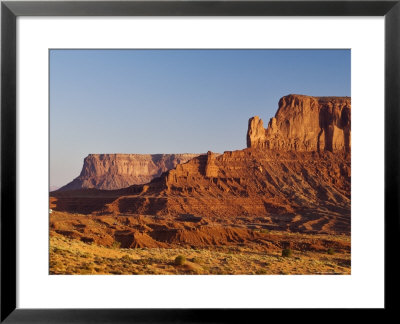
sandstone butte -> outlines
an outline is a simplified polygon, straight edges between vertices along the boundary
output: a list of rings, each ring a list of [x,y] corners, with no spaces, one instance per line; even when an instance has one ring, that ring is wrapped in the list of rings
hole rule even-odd
[[[300,95],[289,95],[279,100],[279,108],[274,118],[270,120],[268,127],[264,129],[262,121],[257,117],[250,118],[247,139],[248,148],[216,154],[211,152],[193,158],[162,174],[148,183],[115,190],[82,189],[50,192],[50,205],[55,211],[102,216],[140,215],[151,219],[146,226],[144,221],[134,228],[113,229],[125,247],[142,246],[161,246],[174,240],[178,242],[190,242],[194,245],[216,242],[243,242],[249,237],[256,239],[250,228],[255,227],[311,233],[350,234],[350,187],[351,183],[350,136],[350,98],[334,97],[312,97]],[[92,240],[99,241],[98,235],[85,233]],[[55,229],[60,225],[52,224]],[[125,219],[126,224],[132,221]]]
[[[260,147],[270,149],[290,151],[331,151],[344,150],[350,153],[351,143],[351,99],[348,97],[313,97],[301,95],[289,95],[280,99],[278,111],[274,117],[270,119],[267,129],[264,129],[263,121],[257,116],[250,118],[248,126],[247,141],[247,147]]]

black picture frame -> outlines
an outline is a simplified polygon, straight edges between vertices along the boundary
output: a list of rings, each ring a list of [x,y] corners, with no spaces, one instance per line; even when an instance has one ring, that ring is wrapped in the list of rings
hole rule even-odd
[[[158,323],[237,322],[244,318],[265,319],[266,309],[249,310],[239,309],[103,309],[16,309],[16,189],[16,126],[16,19],[20,16],[384,16],[385,20],[385,256],[385,310],[395,310],[397,305],[395,296],[399,281],[396,269],[392,264],[397,258],[398,244],[393,242],[399,235],[400,222],[399,217],[400,204],[399,185],[400,176],[399,169],[400,146],[399,141],[400,115],[400,0],[389,1],[282,1],[100,1],[1,1],[1,8],[1,317],[0,322],[11,323],[147,323],[151,322]]]

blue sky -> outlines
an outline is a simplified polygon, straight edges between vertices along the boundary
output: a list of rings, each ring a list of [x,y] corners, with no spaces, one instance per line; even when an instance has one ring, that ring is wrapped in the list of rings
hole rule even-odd
[[[209,151],[220,152],[245,148],[248,118],[259,115],[266,125],[277,109],[279,99],[288,94],[302,94],[316,96],[350,96],[350,50],[50,50],[50,184],[62,186],[80,174],[84,157],[91,153],[200,153]]]

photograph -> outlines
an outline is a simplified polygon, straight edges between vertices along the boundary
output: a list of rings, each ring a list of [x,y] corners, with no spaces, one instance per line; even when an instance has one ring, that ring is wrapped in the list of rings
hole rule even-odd
[[[351,275],[351,49],[61,49],[54,48],[49,51],[49,275]]]

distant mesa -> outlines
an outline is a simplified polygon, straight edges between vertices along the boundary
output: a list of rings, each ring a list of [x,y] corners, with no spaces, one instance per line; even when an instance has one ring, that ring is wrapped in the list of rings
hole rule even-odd
[[[132,185],[136,185],[148,183],[153,179],[159,177],[162,173],[174,168],[179,164],[184,163],[201,154],[89,154],[84,160],[83,168],[79,176],[69,183],[59,189],[59,191],[83,189],[87,189],[92,188],[106,190],[113,190],[128,187]]]
[[[351,143],[351,97],[314,97],[302,95],[288,95],[280,99],[279,104],[279,108],[275,116],[271,118],[266,129],[264,128],[263,121],[257,116],[250,118],[248,125],[247,140],[247,147],[255,148],[262,148],[287,151],[335,151],[344,150],[350,153]]]

